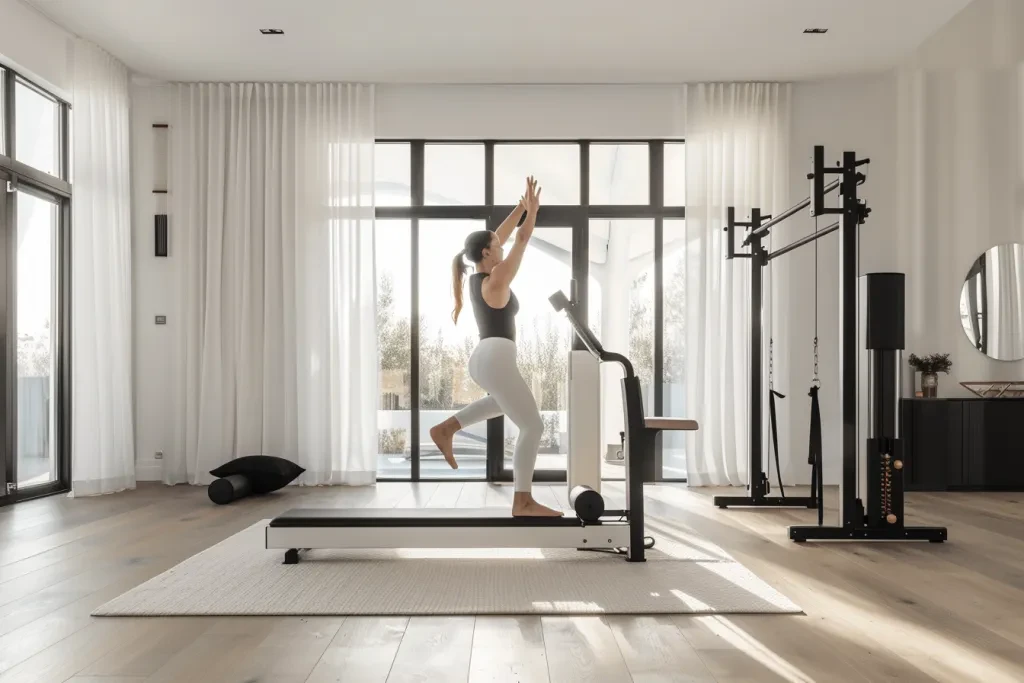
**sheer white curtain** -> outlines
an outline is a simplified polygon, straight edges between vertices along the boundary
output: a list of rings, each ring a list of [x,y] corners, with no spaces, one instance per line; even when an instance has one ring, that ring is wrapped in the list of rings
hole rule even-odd
[[[361,485],[375,482],[377,443],[377,345],[375,311],[373,197],[374,89],[370,86],[335,84],[184,84],[177,86],[177,114],[172,126],[170,207],[171,257],[178,261],[180,303],[176,407],[176,446],[165,471],[165,482],[209,483],[209,470],[235,457],[263,453],[289,458],[307,469],[299,483]]]
[[[788,153],[791,88],[788,84],[696,84],[686,88],[686,273],[686,376],[688,414],[700,421],[700,430],[690,436],[687,452],[687,476],[690,486],[747,484],[749,421],[749,260],[725,261],[724,228],[727,208],[734,205],[742,221],[754,206],[769,214],[786,207],[789,171]]]
[[[83,496],[114,492],[135,487],[132,378],[132,297],[128,71],[124,65],[88,41],[76,39],[73,56],[73,153],[72,302],[72,496]]]

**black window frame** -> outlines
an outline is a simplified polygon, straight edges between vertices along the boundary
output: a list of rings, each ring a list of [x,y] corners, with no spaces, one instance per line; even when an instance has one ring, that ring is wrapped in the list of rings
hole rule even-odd
[[[3,120],[5,147],[0,154],[0,184],[5,210],[0,216],[0,261],[5,278],[0,284],[0,332],[7,346],[0,345],[0,438],[5,454],[0,460],[0,507],[36,498],[69,492],[72,480],[71,459],[71,294],[71,235],[72,213],[70,103],[12,67],[0,64],[0,96],[3,100]],[[19,189],[51,202],[57,207],[57,253],[56,274],[58,278],[58,327],[55,364],[56,395],[51,398],[56,414],[54,481],[21,489],[17,488],[17,359],[16,320],[17,252],[8,243],[7,236],[16,232],[16,203]],[[16,82],[58,104],[58,175],[54,176],[17,160],[17,131]]]
[[[589,227],[591,219],[653,219],[654,225],[654,397],[653,414],[661,414],[664,402],[664,304],[663,291],[664,221],[686,219],[685,205],[665,206],[665,144],[685,144],[685,138],[477,139],[435,138],[377,138],[375,144],[397,144],[410,145],[410,201],[408,206],[380,206],[375,209],[376,218],[382,220],[408,220],[410,227],[411,294],[410,321],[419,320],[419,225],[421,220],[441,219],[456,220],[485,220],[489,230],[494,230],[515,207],[494,202],[495,148],[502,145],[575,145],[579,148],[580,202],[575,205],[543,205],[537,225],[564,225],[573,227],[573,278],[575,286],[572,297],[585,303],[580,309],[586,315],[589,251]],[[484,203],[477,205],[425,205],[425,153],[426,145],[484,145]],[[595,205],[590,203],[590,151],[592,145],[646,145],[648,149],[649,187],[648,204],[615,204]],[[410,323],[410,473],[408,477],[378,477],[382,481],[404,481],[457,482],[474,481],[505,482],[510,480],[510,473],[503,469],[503,422],[500,418],[489,421],[486,478],[421,477],[420,458],[420,342],[418,325]],[[662,444],[659,438],[656,450],[656,474],[658,482],[685,482],[686,478],[664,477]],[[534,482],[565,482],[565,472],[537,470]],[[573,349],[584,349],[578,338],[573,338]]]

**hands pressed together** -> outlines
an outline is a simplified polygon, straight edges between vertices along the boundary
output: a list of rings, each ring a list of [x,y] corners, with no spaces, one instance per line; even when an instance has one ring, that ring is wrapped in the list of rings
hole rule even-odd
[[[540,199],[541,189],[538,185],[536,180],[533,176],[529,176],[526,180],[526,193],[520,198],[519,205],[522,208],[529,214],[535,217],[540,205]]]

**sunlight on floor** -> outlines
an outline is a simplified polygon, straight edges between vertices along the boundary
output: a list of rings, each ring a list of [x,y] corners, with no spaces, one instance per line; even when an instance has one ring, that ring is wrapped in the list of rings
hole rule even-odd
[[[780,593],[776,592],[772,587],[760,579],[749,570],[737,563],[701,563],[702,568],[717,575],[735,586],[737,590],[742,590],[780,609],[799,609],[796,605]]]
[[[656,518],[647,520],[646,527],[649,532],[658,538],[657,549],[671,557],[676,557],[709,561],[735,561],[732,557],[720,547],[715,544],[680,527],[678,523]]]
[[[714,616],[693,617],[696,622],[704,626],[714,634],[729,643],[732,647],[741,652],[782,678],[791,683],[814,683],[814,680],[799,669],[771,650],[759,641],[724,617]]]
[[[884,612],[864,606],[866,601],[852,593],[815,581],[819,585],[817,599],[826,605],[825,611],[835,615],[835,620],[821,622],[821,627],[827,628],[840,637],[864,643],[875,642],[939,680],[980,681],[987,683],[1018,683],[1024,679],[1024,670],[1019,663],[1007,661],[988,651],[981,650],[953,636],[943,635],[909,621],[888,610]]]
[[[600,613],[605,610],[596,603],[583,601],[533,601],[533,606],[539,609],[548,610],[558,612],[563,612],[570,614],[581,612],[587,612]]]

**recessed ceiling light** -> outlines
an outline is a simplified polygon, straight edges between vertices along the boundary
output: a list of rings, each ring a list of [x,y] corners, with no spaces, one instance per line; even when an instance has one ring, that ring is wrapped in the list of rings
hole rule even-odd
[[[269,28],[271,29],[260,29],[260,33],[264,35],[284,35],[284,29]]]
[[[827,33],[828,29],[826,28],[808,28],[804,29],[803,33],[808,34],[823,34]]]

